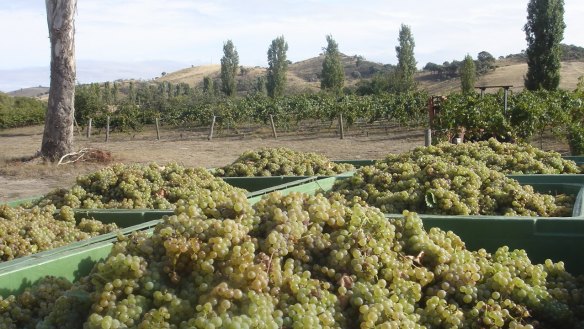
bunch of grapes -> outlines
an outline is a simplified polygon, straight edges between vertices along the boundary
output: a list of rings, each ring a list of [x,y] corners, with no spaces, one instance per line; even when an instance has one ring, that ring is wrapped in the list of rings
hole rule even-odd
[[[218,191],[230,191],[236,189],[220,179],[216,178],[205,169],[201,168],[186,168],[175,163],[171,163],[161,166],[153,163],[148,165],[134,164],[117,164],[87,175],[79,176],[76,183],[72,188],[55,190],[35,203],[39,205],[53,204],[58,208],[65,206],[76,208],[91,208],[156,209],[174,209],[178,200],[200,199]]]
[[[529,144],[521,143],[516,144],[508,143],[502,143],[492,138],[486,141],[459,144],[443,143],[433,146],[416,148],[410,152],[396,155],[388,155],[384,162],[399,162],[412,161],[420,157],[429,155],[436,156],[448,162],[456,164],[463,165],[468,162],[469,158],[485,164],[489,168],[505,174],[578,174],[582,171],[575,162],[563,159],[559,153],[552,151],[544,151]]]
[[[227,194],[206,202],[212,208],[202,208],[191,202],[181,202],[176,215],[165,217],[150,236],[141,231],[120,239],[107,259],[95,267],[90,275],[68,289],[49,288],[51,298],[38,297],[37,287],[23,294],[43,301],[36,304],[21,296],[0,300],[0,322],[7,328],[205,328],[539,328],[584,328],[584,278],[574,276],[565,271],[562,263],[532,264],[524,251],[501,247],[494,253],[467,250],[463,241],[453,233],[434,228],[426,232],[419,217],[412,211],[388,220],[378,208],[357,204],[351,205],[338,195],[329,198],[295,193],[285,196],[276,192],[266,196],[252,208],[242,195]]]
[[[215,175],[219,177],[272,176],[286,175],[294,176],[334,175],[349,171],[354,170],[354,166],[350,164],[334,163],[324,156],[316,153],[295,151],[287,148],[263,148],[257,151],[246,151],[240,155],[238,159],[231,164],[216,170]]]
[[[461,215],[551,216],[571,216],[574,197],[565,195],[556,196],[536,193],[530,185],[521,186],[516,180],[507,177],[501,172],[488,168],[483,162],[467,157],[459,157],[459,162],[450,161],[441,155],[425,154],[417,154],[415,150],[411,156],[390,156],[374,165],[360,168],[352,177],[337,181],[332,189],[333,193],[338,193],[350,200],[375,206],[387,213],[400,213],[407,210],[430,214]]]
[[[6,205],[0,205],[0,261],[7,261],[16,258],[59,247],[95,236],[111,232],[118,228],[115,224],[106,225],[93,219],[82,219],[77,225],[73,210],[69,207],[63,207],[57,212],[55,207],[51,205],[29,209],[19,208],[13,208]]]

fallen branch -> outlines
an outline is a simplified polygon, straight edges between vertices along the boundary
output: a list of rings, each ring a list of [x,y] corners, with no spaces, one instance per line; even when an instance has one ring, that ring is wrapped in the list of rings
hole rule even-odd
[[[58,163],[58,165],[65,164],[73,163],[78,161],[82,159],[87,153],[89,150],[88,148],[84,148],[76,152],[74,152],[63,155],[60,159]],[[69,160],[65,162],[62,161],[69,157],[76,157],[72,160]]]

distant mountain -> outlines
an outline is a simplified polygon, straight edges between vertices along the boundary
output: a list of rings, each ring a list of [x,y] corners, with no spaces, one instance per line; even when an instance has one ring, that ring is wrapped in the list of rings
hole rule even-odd
[[[49,87],[37,86],[39,87],[24,88],[17,90],[9,92],[7,94],[14,97],[32,97],[41,98],[44,96],[48,95],[49,89]]]
[[[116,62],[96,61],[81,60],[77,62],[77,81],[82,84],[96,82],[113,81],[123,79],[140,79],[149,80],[161,75],[164,72],[172,72],[190,65],[182,62],[167,61]],[[46,67],[37,67],[6,70],[0,70],[0,75],[3,79],[0,83],[0,91],[8,92],[13,91],[18,91],[22,88],[30,87],[47,86],[50,84],[50,70],[48,66]]]

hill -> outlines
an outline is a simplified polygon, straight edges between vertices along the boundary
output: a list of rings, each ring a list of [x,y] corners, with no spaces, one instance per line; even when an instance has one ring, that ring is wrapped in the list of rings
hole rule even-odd
[[[497,60],[495,70],[491,71],[484,75],[478,76],[476,86],[505,85],[512,85],[512,91],[523,91],[523,79],[527,72],[527,63],[523,60],[515,59],[507,59]],[[432,94],[447,94],[451,92],[460,90],[460,78],[455,78],[442,81],[437,80],[435,74],[425,71],[419,72],[416,78],[419,84],[419,88],[427,91]],[[561,73],[560,88],[567,90],[574,90],[577,85],[579,77],[584,76],[584,61],[563,61],[561,66],[560,75]]]
[[[49,91],[49,87],[38,86],[38,87],[25,88],[7,93],[9,95],[15,97],[32,97],[41,98],[46,95],[47,95]]]
[[[503,85],[513,85],[512,91],[519,91],[523,89],[523,78],[528,70],[523,54],[514,54],[496,60],[495,69],[477,78],[476,86]],[[319,56],[290,64],[287,76],[288,85],[287,89],[290,94],[304,91],[318,91],[320,86],[320,75],[324,55]],[[386,65],[365,60],[361,57],[342,55],[341,59],[345,70],[346,86],[353,86],[362,79],[369,79],[379,72],[386,72],[392,69],[392,65]],[[193,67],[177,71],[156,79],[158,82],[166,81],[174,83],[187,83],[192,86],[202,86],[203,77],[208,76],[214,79],[219,83],[220,75],[220,65],[206,65]],[[579,55],[584,48],[569,45],[569,51],[562,62],[560,88],[570,90],[576,89],[579,76],[584,76],[584,58]],[[419,88],[433,94],[446,94],[460,90],[460,81],[459,77],[442,80],[435,73],[427,71],[419,71],[416,77]],[[266,74],[266,68],[258,67],[244,67],[237,77],[238,91],[243,92],[252,90],[258,76]]]
[[[506,55],[494,61],[494,69],[478,77],[476,86],[498,85],[513,85],[513,91],[519,91],[523,89],[523,78],[527,71],[526,57],[524,53]],[[289,69],[287,75],[287,92],[292,94],[302,92],[318,92],[320,88],[320,75],[324,58],[321,53],[319,56],[289,64]],[[354,86],[360,81],[370,79],[377,73],[391,71],[395,66],[368,61],[362,57],[357,55],[351,56],[340,54],[345,73],[345,85],[349,87]],[[220,64],[211,65],[195,66],[164,74],[160,77],[150,80],[149,83],[164,82],[177,83],[186,83],[193,87],[202,87],[204,77],[211,77],[216,84],[220,84]],[[562,62],[560,88],[570,90],[576,89],[579,77],[584,76],[584,48],[572,45],[562,45]],[[456,77],[445,78],[433,72],[427,71],[419,71],[416,76],[419,88],[433,94],[447,94],[451,92],[460,90],[460,79]],[[258,76],[266,76],[266,68],[257,66],[253,67],[246,67],[242,66],[236,78],[238,92],[242,94],[254,90]],[[7,93],[12,96],[21,96],[46,98],[48,93],[48,87],[33,87]],[[131,80],[120,80],[116,82],[127,82]]]
[[[318,55],[320,56],[289,64],[289,68],[287,74],[287,88],[288,92],[293,93],[305,91],[320,91],[320,75],[324,59],[324,55]],[[193,87],[202,86],[203,80],[207,75],[218,82],[220,78],[220,65],[212,65],[196,66],[169,73],[155,80],[161,82],[165,81],[173,83],[186,83]],[[346,79],[346,85],[351,86],[355,84],[362,78],[371,78],[375,73],[388,70],[390,66],[365,60],[359,56],[350,56],[341,54],[341,61],[344,67]],[[243,92],[251,90],[255,84],[256,78],[266,74],[266,68],[257,66],[255,67],[243,67],[236,78],[238,86],[238,91]]]

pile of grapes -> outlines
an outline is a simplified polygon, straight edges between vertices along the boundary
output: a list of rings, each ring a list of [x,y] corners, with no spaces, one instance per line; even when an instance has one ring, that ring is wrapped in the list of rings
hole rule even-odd
[[[215,177],[204,168],[186,168],[174,163],[161,166],[153,163],[148,165],[134,164],[117,164],[77,178],[76,184],[70,189],[61,189],[53,191],[35,203],[39,205],[53,204],[58,208],[65,206],[76,208],[90,208],[155,209],[174,209],[177,201],[182,199],[197,198],[202,198],[215,193],[227,192],[236,189],[222,180]]]
[[[435,146],[425,147],[419,147],[410,152],[394,155],[390,155],[383,161],[388,162],[398,162],[411,161],[423,156],[430,155],[436,156],[455,164],[460,164],[464,165],[470,158],[485,164],[491,169],[498,171],[505,174],[578,174],[582,171],[574,161],[562,159],[559,153],[551,151],[544,151],[529,144],[522,144],[502,143],[493,138],[486,141],[461,144],[457,145],[449,143],[442,143]]]
[[[31,209],[13,208],[6,205],[0,205],[0,262],[63,246],[71,243],[116,230],[117,228],[115,224],[106,225],[98,221],[90,219],[82,219],[77,225],[72,208],[64,207],[57,212],[54,206],[35,207]]]
[[[281,175],[296,176],[334,175],[353,170],[355,169],[352,164],[334,163],[324,156],[316,153],[295,151],[287,148],[263,148],[257,151],[246,151],[240,155],[238,159],[231,164],[222,168],[216,170],[215,175],[219,177],[271,176],[277,176]]]
[[[413,151],[410,156],[389,156],[371,166],[362,167],[350,178],[337,181],[331,190],[355,202],[366,203],[377,207],[386,213],[400,213],[407,210],[428,214],[465,215],[549,216],[571,216],[574,195],[548,195],[535,192],[531,186],[522,186],[515,180],[507,177],[499,171],[488,168],[483,162],[467,157],[458,157],[459,162],[449,161],[448,157],[424,153],[416,156],[420,151]],[[440,148],[429,148],[429,153]]]
[[[90,275],[73,285],[63,280],[49,277],[21,295],[0,299],[0,325],[4,328],[75,328],[94,329],[133,328],[479,328],[584,328],[584,278],[571,276],[560,263],[532,264],[524,251],[502,247],[492,254],[483,250],[469,251],[455,234],[434,228],[426,232],[416,213],[405,212],[397,218],[387,219],[378,208],[356,204],[349,207],[344,199],[294,193],[286,196],[275,193],[267,195],[252,208],[243,194],[231,193],[206,202],[216,208],[200,208],[191,201],[179,201],[176,215],[166,217],[150,235],[140,231],[119,240],[107,259],[95,267]]]

